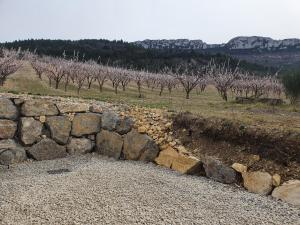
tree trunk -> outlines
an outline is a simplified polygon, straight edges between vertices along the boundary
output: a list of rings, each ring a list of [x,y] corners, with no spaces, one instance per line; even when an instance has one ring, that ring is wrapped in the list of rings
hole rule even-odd
[[[88,82],[88,89],[92,89],[91,88],[92,81],[90,82]]]
[[[161,88],[160,91],[159,96],[162,96],[163,88]]]
[[[190,91],[186,91],[186,99],[189,99],[190,97]]]
[[[141,87],[139,85],[138,88],[139,96],[137,97],[142,98],[141,89]]]
[[[58,89],[59,86],[59,82],[57,80],[55,83],[55,89]]]

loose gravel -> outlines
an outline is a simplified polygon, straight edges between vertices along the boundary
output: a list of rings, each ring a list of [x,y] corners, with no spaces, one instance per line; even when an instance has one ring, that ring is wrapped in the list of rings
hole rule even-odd
[[[50,161],[35,162],[19,164],[10,169],[0,168],[0,224],[6,225],[47,224],[85,224],[89,225],[96,224],[152,224],[180,224],[184,225],[195,224],[224,224],[228,225],[241,224],[257,224],[300,225],[300,210],[282,202],[276,201],[270,197],[261,196],[249,193],[240,188],[222,184],[209,180],[203,177],[197,177],[182,175],[155,165],[138,162],[122,161],[116,161],[95,155],[86,155]],[[48,170],[68,169],[72,172],[57,174],[48,174]]]

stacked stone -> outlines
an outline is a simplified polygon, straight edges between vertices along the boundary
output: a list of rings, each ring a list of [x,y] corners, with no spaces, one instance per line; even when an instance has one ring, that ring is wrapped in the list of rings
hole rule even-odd
[[[121,116],[115,112],[107,110],[103,112],[103,109],[99,106],[81,103],[80,104],[59,102],[55,104],[53,102],[40,99],[35,100],[31,99],[28,100],[0,98],[0,164],[7,165],[24,161],[28,157],[37,160],[48,160],[65,157],[68,155],[83,154],[94,151],[104,155],[118,159],[122,158],[133,160],[154,161],[159,152],[158,146],[148,135],[138,133],[133,127],[133,120],[125,115]]]
[[[296,180],[287,182],[281,185],[280,175],[276,174],[272,176],[266,172],[249,172],[246,166],[236,163],[230,167],[215,158],[207,157],[200,159],[193,157],[178,140],[173,138],[172,123],[162,110],[153,109],[121,107],[111,105],[111,108],[95,103],[68,103],[61,101],[51,101],[43,99],[30,99],[23,100],[19,98],[0,98],[0,164],[8,165],[25,161],[27,157],[37,160],[49,160],[69,156],[94,152],[117,159],[138,160],[157,163],[157,164],[177,171],[184,174],[203,175],[216,181],[228,184],[242,184],[248,191],[263,195],[272,194],[276,198],[300,206],[300,181]]]

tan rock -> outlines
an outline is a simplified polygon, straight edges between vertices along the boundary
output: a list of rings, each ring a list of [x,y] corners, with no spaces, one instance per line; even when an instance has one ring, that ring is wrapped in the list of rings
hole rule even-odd
[[[172,163],[171,168],[181,173],[186,174],[194,174],[201,173],[203,170],[203,165],[201,161],[195,157],[178,154],[178,157],[175,158]]]
[[[258,155],[251,155],[248,160],[249,161],[249,165],[253,165],[254,164],[260,160],[260,156]]]
[[[70,113],[67,115],[69,120],[70,121],[72,122],[74,120],[75,114],[74,113]]]
[[[79,112],[88,112],[89,110],[89,105],[84,103],[71,103],[61,102],[56,104],[57,107],[61,114],[62,113]]]
[[[173,141],[168,144],[171,144],[169,145],[173,147],[177,144],[175,143],[177,142]]]
[[[244,187],[250,192],[256,193],[258,194],[265,195],[269,194],[272,190],[273,183],[272,181],[272,177],[269,173],[265,172],[244,172],[246,173],[242,173],[242,175],[244,182]]]
[[[188,154],[189,153],[184,146],[180,145],[181,146],[177,146],[176,148],[178,151],[179,152],[183,154]]]
[[[72,126],[72,131],[71,133],[73,136],[80,137],[84,135],[87,135],[97,133],[100,131],[101,125],[101,117],[99,114],[91,113],[80,113],[75,115]]]
[[[171,121],[170,123],[169,121],[165,126],[166,128],[170,128],[172,125]]]
[[[280,186],[275,188],[273,192],[272,191],[272,196],[277,199],[287,202],[296,206],[300,208],[300,180],[291,180],[289,181],[284,183]]]
[[[142,134],[145,134],[147,130],[146,127],[142,126],[138,128],[138,132]]]
[[[41,116],[40,115],[39,120],[41,123],[45,123],[46,121],[46,116]]]
[[[276,188],[277,187],[280,185],[281,181],[281,176],[278,174],[274,174],[272,177],[273,184]]]
[[[247,166],[244,165],[239,163],[233,163],[231,167],[236,171],[240,173],[242,173],[247,172],[247,168],[248,170]]]
[[[9,120],[4,120],[0,119],[0,139],[9,139],[13,138],[17,130],[17,123],[13,121]]]

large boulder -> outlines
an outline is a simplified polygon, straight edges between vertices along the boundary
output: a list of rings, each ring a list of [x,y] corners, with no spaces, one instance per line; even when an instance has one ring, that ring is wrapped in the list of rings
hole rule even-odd
[[[84,112],[88,112],[89,110],[89,104],[83,103],[72,103],[60,102],[56,104],[56,105],[60,113],[69,113],[74,112],[72,113]]]
[[[103,113],[102,118],[102,128],[107,130],[112,131],[116,130],[118,124],[120,124],[120,117],[116,113],[109,111],[107,111]]]
[[[207,177],[211,178],[216,181],[227,184],[236,183],[238,182],[238,178],[237,173],[235,170],[228,166],[227,166],[220,161],[216,159],[211,157],[207,157],[204,161],[204,166],[205,172]]]
[[[123,135],[131,131],[132,128],[134,124],[134,121],[129,117],[124,117],[124,118],[119,120],[116,126],[116,130],[119,134]]]
[[[69,154],[74,155],[78,155],[87,153],[92,151],[92,150],[94,146],[91,140],[86,138],[71,138],[71,139],[68,145],[67,146],[67,150]]]
[[[259,194],[263,195],[267,195],[268,194],[272,191],[273,187],[272,186],[273,182],[272,177],[269,173],[257,171],[258,172],[250,172],[242,173],[242,175],[244,182],[244,187],[250,192]]]
[[[274,189],[272,193],[272,196],[277,199],[287,202],[296,206],[300,208],[300,180],[291,180],[284,183],[280,186]]]
[[[4,98],[0,98],[0,119],[8,119],[13,120],[17,119],[18,115],[18,111],[16,107],[10,99]]]
[[[13,138],[16,132],[17,128],[17,123],[13,121],[9,120],[1,120],[0,118],[0,139],[9,139]]]
[[[202,175],[204,174],[203,163],[198,159],[192,156],[185,155],[181,154],[179,154],[177,158],[172,162],[171,169],[172,169],[184,174],[197,175]]]
[[[123,144],[123,140],[122,136],[114,132],[111,132],[106,130],[102,130],[101,132],[97,134],[96,141],[96,151],[100,154],[115,158],[115,159],[119,159],[121,155]]]
[[[162,151],[161,150],[158,156],[155,160],[155,164],[156,163],[159,165],[169,168],[171,168],[173,162],[179,157],[179,153],[173,148],[171,147],[169,147]]]
[[[5,165],[10,165],[15,163],[19,163],[25,160],[26,160],[26,153],[24,149],[20,146],[17,145],[15,141],[11,139],[6,139],[8,140],[1,140],[0,143],[0,164]]]
[[[90,134],[97,133],[100,131],[101,125],[101,115],[93,113],[78,113],[80,114],[76,114],[73,121],[72,130],[71,134],[77,137],[81,137],[81,136]]]
[[[49,116],[58,115],[59,112],[58,111],[57,107],[51,102],[40,99],[38,100],[29,100],[25,101],[21,108],[21,111],[22,115],[27,116],[32,116],[32,117],[36,116],[40,116],[44,115],[45,116]]]
[[[50,139],[46,138],[44,139],[43,139],[39,142],[27,150],[27,153],[33,158],[40,161],[41,160],[50,160],[58,158],[62,158],[67,156],[66,147],[59,145],[54,141]]]
[[[51,134],[51,138],[55,140],[57,143],[62,144],[66,144],[68,141],[70,133],[72,126],[72,124],[68,117],[64,116],[52,116],[47,118],[46,123],[49,128]]]
[[[26,145],[30,145],[40,140],[41,138],[42,131],[43,125],[40,121],[38,121],[31,117],[22,117],[20,121],[20,137],[22,142]]]
[[[159,152],[159,149],[157,145],[148,135],[144,134],[139,134],[134,128],[132,131],[125,135],[124,142],[124,153],[125,159],[134,160],[150,161],[154,161]]]

